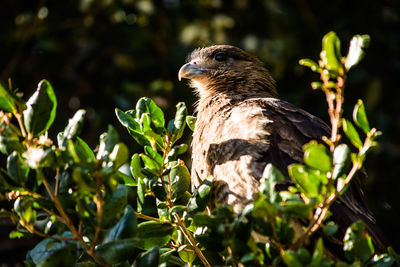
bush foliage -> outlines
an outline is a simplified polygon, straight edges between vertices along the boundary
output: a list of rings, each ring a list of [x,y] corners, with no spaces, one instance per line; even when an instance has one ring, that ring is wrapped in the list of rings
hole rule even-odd
[[[85,110],[78,110],[55,140],[49,139],[47,133],[56,117],[57,99],[51,84],[47,80],[40,81],[37,91],[25,102],[20,94],[9,86],[0,86],[1,121],[0,126],[0,151],[7,156],[7,165],[0,173],[0,191],[2,196],[13,202],[13,209],[1,211],[0,216],[11,218],[17,226],[9,238],[40,236],[44,239],[27,253],[25,264],[29,266],[83,266],[106,265],[127,266],[238,265],[251,266],[274,265],[301,266],[390,266],[400,258],[391,248],[386,254],[376,254],[370,237],[364,233],[364,224],[359,220],[347,229],[343,242],[344,259],[332,257],[324,248],[323,237],[319,236],[313,246],[306,245],[321,227],[325,236],[333,236],[339,227],[329,220],[329,206],[344,192],[356,173],[362,166],[368,151],[377,144],[376,139],[381,133],[369,125],[363,102],[359,100],[355,106],[352,121],[342,118],[343,91],[348,71],[360,61],[369,42],[369,36],[354,35],[347,56],[341,57],[340,41],[333,31],[323,37],[321,57],[318,63],[308,59],[300,60],[301,64],[320,74],[321,81],[311,83],[313,88],[323,90],[327,97],[333,135],[325,138],[326,146],[313,141],[304,146],[304,164],[291,164],[288,170],[294,184],[288,191],[276,192],[274,186],[285,178],[271,163],[265,169],[260,188],[253,202],[239,214],[235,214],[230,206],[218,206],[212,211],[208,207],[212,191],[212,177],[205,180],[193,193],[190,189],[190,171],[179,157],[188,150],[188,145],[179,143],[187,124],[191,131],[195,126],[195,117],[188,115],[185,103],[177,103],[174,118],[166,122],[163,111],[149,98],[141,98],[130,111],[115,110],[116,116],[135,141],[143,147],[143,152],[130,156],[127,146],[120,141],[118,133],[111,125],[99,138],[99,145],[93,151],[79,135],[84,123]],[[345,144],[340,142],[342,130],[355,149],[355,153]],[[300,234],[294,230],[293,221],[304,221]]]

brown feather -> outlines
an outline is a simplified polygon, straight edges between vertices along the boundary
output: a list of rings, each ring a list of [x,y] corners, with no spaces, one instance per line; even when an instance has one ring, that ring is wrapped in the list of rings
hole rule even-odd
[[[188,59],[187,67],[182,73],[191,79],[191,85],[198,91],[200,98],[196,109],[197,113],[197,120],[193,136],[192,149],[192,184],[195,188],[208,176],[212,174],[217,185],[214,194],[216,203],[233,205],[235,211],[239,212],[247,204],[253,200],[254,194],[258,192],[260,178],[267,163],[271,163],[281,171],[287,179],[285,189],[290,181],[287,168],[291,163],[303,163],[303,145],[313,139],[322,143],[322,136],[330,136],[330,128],[321,120],[305,111],[277,98],[273,79],[258,59],[235,47],[223,45],[195,50]],[[333,218],[340,225],[342,237],[346,228],[353,222],[359,219],[364,221],[379,250],[385,250],[385,240],[379,237],[380,233],[371,214],[365,205],[361,191],[355,183],[332,207]],[[222,54],[217,58],[218,52]]]

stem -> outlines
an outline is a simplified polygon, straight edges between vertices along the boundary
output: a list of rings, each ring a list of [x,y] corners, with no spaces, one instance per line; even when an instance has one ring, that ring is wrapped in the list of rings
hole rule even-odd
[[[106,266],[106,264],[100,259],[98,257],[94,251],[89,247],[83,239],[83,238],[77,230],[67,214],[65,212],[59,200],[58,196],[55,196],[52,190],[50,185],[47,180],[41,172],[39,170],[38,175],[42,176],[43,183],[51,199],[54,203],[57,210],[60,214],[64,221],[64,223],[69,229],[73,234],[75,239],[77,239],[81,244],[85,250],[98,264],[102,266]]]
[[[136,217],[147,220],[152,221],[167,223],[173,224],[173,223],[167,220],[161,221],[160,219],[153,217],[137,212],[135,212]]]
[[[197,245],[196,242],[189,232],[186,228],[183,222],[177,213],[174,216],[176,220],[177,224],[190,244],[194,249],[197,255],[201,260],[206,267],[211,267],[211,265],[210,265],[205,257],[202,252]]]
[[[18,122],[22,135],[25,138],[27,138],[27,134],[24,124],[22,120],[22,115],[19,113],[15,113],[17,114],[14,114]]]
[[[98,241],[99,236],[101,231],[101,227],[103,210],[103,206],[102,191],[100,190],[101,184],[101,177],[97,171],[95,175],[97,187],[96,192],[96,198],[97,218],[97,223],[94,237],[92,243],[90,247],[90,249],[94,254],[94,249]]]

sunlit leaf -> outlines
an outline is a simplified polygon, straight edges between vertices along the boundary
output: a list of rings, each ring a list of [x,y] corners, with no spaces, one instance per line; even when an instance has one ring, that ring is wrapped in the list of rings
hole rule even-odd
[[[176,111],[175,118],[168,123],[168,129],[171,133],[172,135],[171,142],[172,144],[182,137],[180,136],[182,136],[185,126],[185,122],[187,114],[187,110],[186,106],[184,102],[179,102],[176,106]]]
[[[315,179],[315,176],[309,174],[309,169],[304,166],[305,165],[297,164],[291,164],[288,169],[289,174],[292,179],[295,183],[298,188],[307,195],[310,196],[314,196],[318,195],[319,191],[319,185],[320,181],[317,179]]]
[[[208,204],[211,198],[212,177],[208,177],[210,178],[205,179],[200,185],[194,192],[187,205],[188,211],[189,213],[193,213],[200,212],[204,210]]]
[[[365,263],[374,253],[374,248],[372,244],[371,236],[366,235],[365,230],[365,224],[361,221],[357,221],[350,226],[347,230],[344,237],[344,244],[343,248],[347,259],[352,261],[358,259]]]
[[[286,265],[292,267],[301,267],[303,266],[297,257],[296,253],[295,252],[291,250],[286,250],[288,251],[283,251],[281,254],[283,260]]]
[[[333,161],[334,167],[333,171],[332,176],[333,179],[337,179],[339,177],[345,172],[346,172],[350,164],[350,151],[349,147],[345,144],[341,144],[335,148],[333,155]]]
[[[280,182],[284,181],[285,179],[282,173],[276,168],[271,164],[269,163],[264,169],[264,171],[262,177],[260,181],[260,191],[262,191],[270,202],[275,203],[280,201],[280,197],[278,192],[275,189],[275,185]]]
[[[359,149],[362,148],[363,145],[358,133],[353,125],[350,121],[346,119],[342,119],[343,129],[346,135],[354,146]]]
[[[331,31],[324,36],[322,42],[322,48],[321,55],[320,55],[324,65],[328,70],[333,72],[336,73],[338,72],[341,65],[341,60],[340,41],[338,37],[335,32]]]
[[[364,56],[364,49],[365,49],[369,46],[370,40],[370,36],[368,35],[354,35],[350,43],[350,45],[348,53],[346,57],[345,66],[347,70],[351,69],[351,68],[359,63]]]
[[[24,120],[24,124],[27,132],[33,136],[38,136],[49,129],[54,120],[56,115],[57,101],[52,87],[48,81],[43,80],[39,83],[38,88],[34,94],[30,98],[27,103],[27,108],[23,114]]]
[[[322,70],[318,64],[314,61],[310,59],[300,59],[299,62],[300,65],[310,68],[312,71],[316,72],[320,72]]]
[[[331,170],[331,158],[325,146],[321,144],[319,144],[315,141],[312,141],[303,146],[304,154],[304,162],[309,166],[316,169],[326,172]]]
[[[68,139],[72,139],[79,135],[82,129],[83,125],[84,119],[86,112],[85,110],[79,109],[69,121],[68,124],[60,136],[61,138],[58,139],[58,145],[60,148],[66,146],[66,140]]]
[[[29,169],[24,162],[20,156],[15,150],[14,152],[10,154],[7,158],[7,170],[10,177],[14,181],[19,184],[23,184],[27,181],[29,172]]]
[[[179,198],[189,189],[191,180],[190,177],[190,173],[186,166],[184,165],[178,165],[171,169],[170,174],[169,173],[172,183],[172,195],[173,199],[175,199]]]
[[[132,175],[137,182],[138,177],[139,178],[144,178],[144,176],[142,172],[140,171],[142,167],[141,165],[140,158],[139,154],[136,153],[132,156],[130,166],[130,170],[132,174]]]
[[[391,256],[387,254],[383,254],[379,255],[375,254],[367,263],[366,266],[369,267],[388,267],[392,266],[395,261]]]
[[[370,130],[370,126],[367,118],[365,109],[363,101],[360,98],[354,108],[353,113],[353,119],[356,125],[361,128],[364,132],[366,135]]]
[[[7,112],[11,112],[15,114],[17,110],[16,103],[15,105],[14,99],[16,98],[12,92],[11,92],[0,83],[0,109],[5,111]]]
[[[189,128],[193,131],[194,131],[196,121],[196,117],[192,116],[186,116],[186,122]]]
[[[118,169],[121,166],[128,160],[129,155],[129,151],[127,147],[124,143],[120,142],[121,143],[116,144],[109,156],[109,159],[114,162],[114,168]]]

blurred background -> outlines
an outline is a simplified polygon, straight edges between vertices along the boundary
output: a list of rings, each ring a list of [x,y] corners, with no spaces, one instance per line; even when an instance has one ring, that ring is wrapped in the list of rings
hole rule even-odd
[[[295,0],[284,1],[272,0],[257,1],[243,0],[197,0],[193,1],[165,0],[90,0],[61,1],[49,0],[34,1],[0,0],[0,80],[7,84],[10,77],[13,87],[24,93],[26,100],[32,94],[40,80],[45,78],[53,84],[59,104],[56,121],[50,133],[51,137],[64,128],[68,120],[80,108],[87,109],[86,122],[82,137],[94,148],[100,135],[110,123],[117,128],[133,152],[138,149],[116,120],[114,108],[131,109],[140,96],[152,97],[163,108],[169,120],[178,101],[184,101],[193,113],[193,104],[196,100],[186,82],[178,82],[177,73],[189,52],[195,48],[215,44],[230,44],[238,46],[258,56],[276,79],[280,97],[328,121],[327,108],[323,92],[311,90],[310,82],[319,79],[318,75],[299,65],[298,60],[306,57],[318,60],[322,36],[333,29],[342,40],[342,54],[346,54],[350,38],[356,34],[370,34],[371,44],[363,61],[350,73],[346,91],[345,116],[351,117],[352,108],[359,97],[364,100],[371,125],[382,131],[379,148],[368,156],[366,166],[368,177],[363,183],[370,207],[395,249],[400,250],[400,181],[400,87],[400,2],[396,0],[368,1],[355,1],[333,0],[329,1]],[[8,241],[8,234],[13,227],[5,222],[0,222],[0,263],[21,262],[28,248],[32,246],[31,241]],[[5,166],[5,158],[0,158],[0,166]]]

